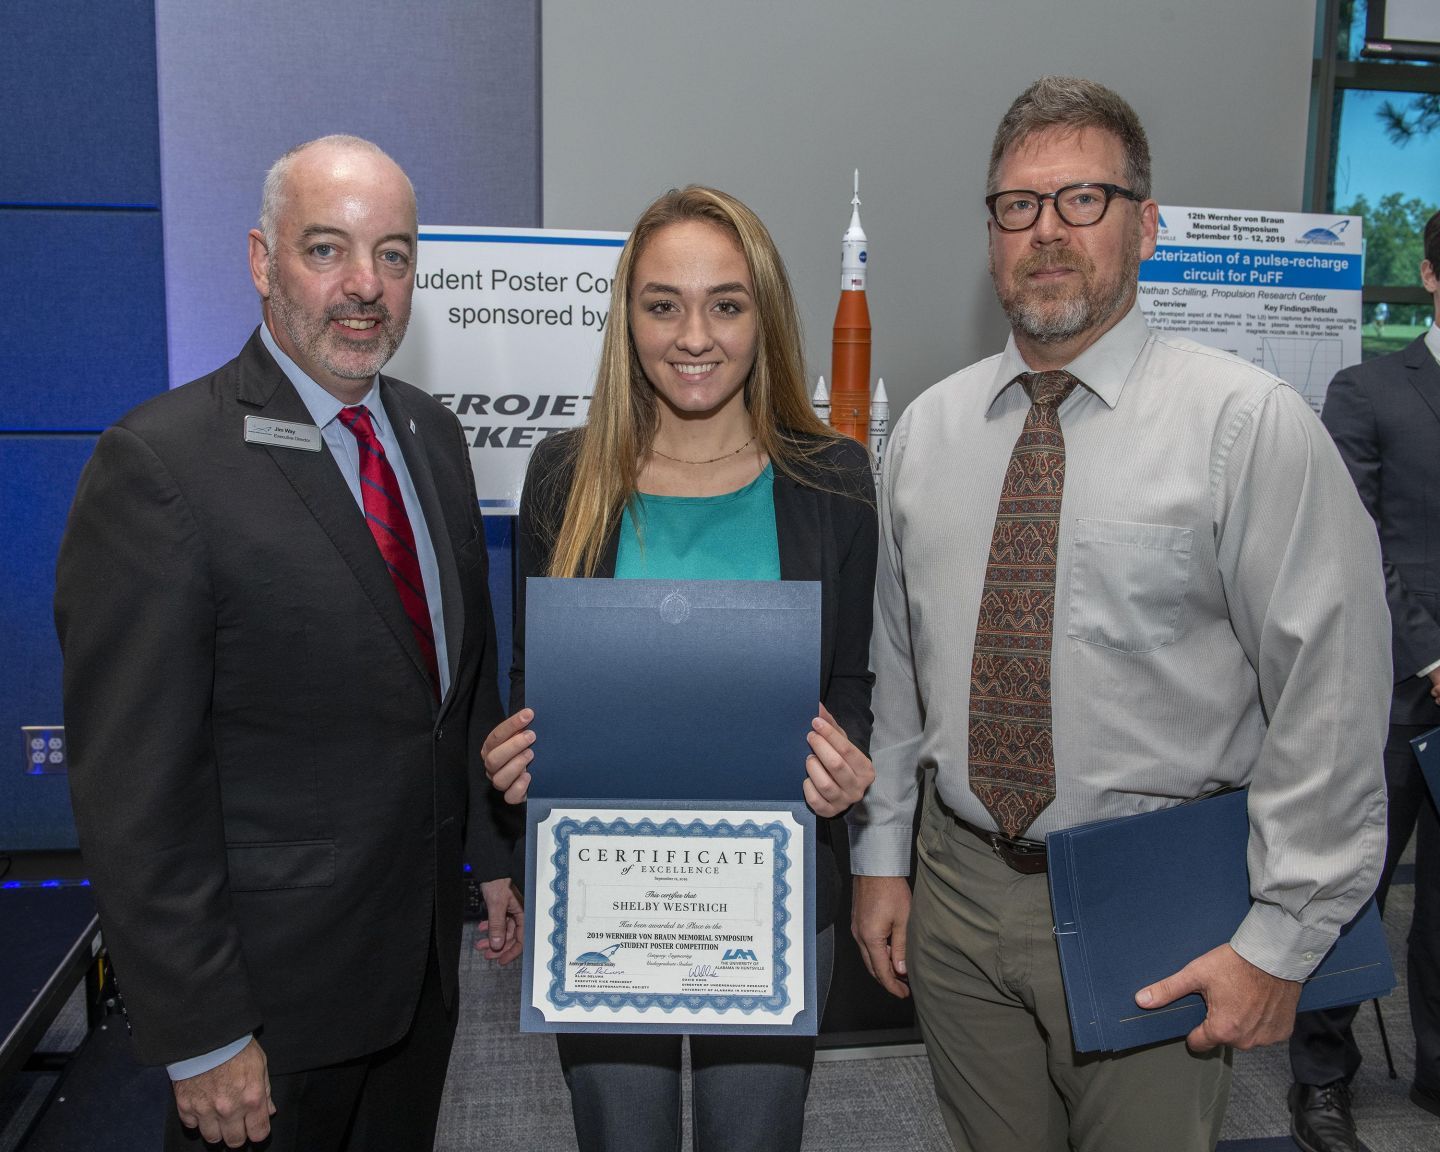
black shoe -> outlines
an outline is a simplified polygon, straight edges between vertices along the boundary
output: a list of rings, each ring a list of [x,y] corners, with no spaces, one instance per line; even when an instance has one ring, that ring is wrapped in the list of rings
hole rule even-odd
[[[1289,1093],[1292,1139],[1305,1152],[1359,1152],[1360,1147],[1353,1117],[1349,1086],[1342,1080],[1323,1086],[1293,1084]]]
[[[1418,1085],[1412,1084],[1409,1093],[1409,1098],[1412,1103],[1435,1116],[1440,1117],[1440,1096],[1422,1089]]]

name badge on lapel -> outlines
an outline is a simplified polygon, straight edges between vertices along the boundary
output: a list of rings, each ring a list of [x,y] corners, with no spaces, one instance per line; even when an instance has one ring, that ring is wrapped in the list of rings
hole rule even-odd
[[[313,425],[247,415],[244,422],[245,427],[244,442],[315,452],[321,451],[323,444],[321,430]]]

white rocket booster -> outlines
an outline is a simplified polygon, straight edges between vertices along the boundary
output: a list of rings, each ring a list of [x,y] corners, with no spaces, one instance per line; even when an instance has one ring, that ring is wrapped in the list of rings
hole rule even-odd
[[[812,396],[812,407],[818,419],[827,426],[830,424],[831,406],[829,393],[825,383],[825,379],[823,375],[818,378],[816,387]]]
[[[889,421],[889,404],[883,378],[879,378],[870,402],[869,431],[869,448],[874,461],[876,482],[879,482],[884,450],[888,439]]]

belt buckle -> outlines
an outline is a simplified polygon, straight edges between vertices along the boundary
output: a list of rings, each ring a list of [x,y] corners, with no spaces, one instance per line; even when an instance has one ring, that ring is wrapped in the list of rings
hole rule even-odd
[[[1047,856],[1042,845],[1029,851],[1008,842],[998,834],[991,833],[991,841],[992,851],[999,860],[1014,871],[1029,875],[1038,874],[1047,870]]]

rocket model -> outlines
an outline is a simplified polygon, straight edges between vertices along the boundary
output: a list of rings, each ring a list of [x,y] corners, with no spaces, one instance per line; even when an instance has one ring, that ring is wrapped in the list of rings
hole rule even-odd
[[[832,336],[831,423],[836,430],[864,443],[868,435],[871,346],[871,327],[866,294],[867,239],[859,218],[858,168],[855,175],[852,217],[842,241],[841,291]]]
[[[830,425],[831,405],[828,391],[826,387],[824,375],[818,377],[818,382],[812,396],[812,408],[817,418],[824,424]]]
[[[870,402],[869,425],[869,449],[874,461],[875,481],[879,483],[885,445],[888,438],[889,422],[889,407],[888,398],[883,378],[879,378]]]

